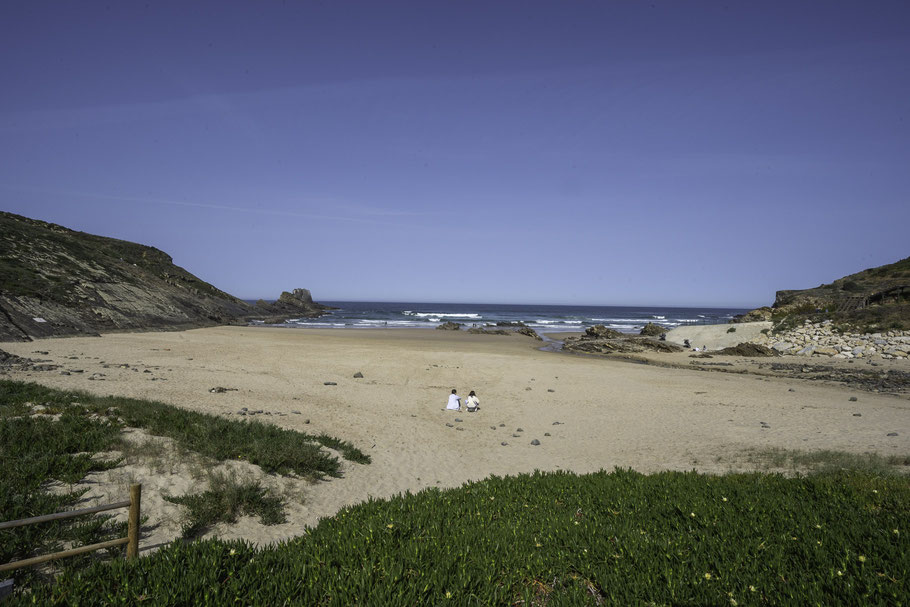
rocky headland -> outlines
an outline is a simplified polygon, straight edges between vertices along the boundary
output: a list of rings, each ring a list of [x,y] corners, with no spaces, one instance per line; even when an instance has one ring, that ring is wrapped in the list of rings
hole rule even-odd
[[[175,264],[169,255],[153,247],[76,231],[61,226],[0,211],[0,341],[28,341],[35,338],[76,335],[95,335],[102,332],[148,330],[169,330],[245,322],[251,319],[324,314],[325,307],[314,303],[308,291],[300,289],[284,294],[275,304],[252,305],[218,289]]]

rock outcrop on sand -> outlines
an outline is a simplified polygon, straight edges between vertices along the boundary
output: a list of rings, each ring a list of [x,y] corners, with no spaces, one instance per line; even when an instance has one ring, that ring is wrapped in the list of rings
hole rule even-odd
[[[616,354],[650,352],[663,352],[670,353],[683,351],[683,348],[676,344],[647,337],[632,336],[623,334],[616,338],[602,338],[587,334],[577,337],[567,337],[563,344],[563,351],[594,354]]]
[[[459,323],[448,321],[437,326],[436,329],[439,330],[461,330],[463,324]]]
[[[585,333],[585,338],[596,339],[616,339],[624,337],[625,334],[613,329],[607,327],[601,324],[586,328]]]
[[[0,341],[26,341],[34,338],[128,330],[177,329],[243,322],[247,318],[262,317],[266,312],[212,286],[175,264],[169,255],[153,247],[76,231],[61,226],[0,211]],[[301,301],[304,308],[313,304],[310,297],[309,303]]]
[[[654,337],[659,336],[666,333],[669,329],[660,325],[648,321],[642,329],[639,334],[643,336],[650,336]]]
[[[713,352],[713,354],[720,355],[751,357],[762,357],[777,356],[778,352],[765,346],[758,344],[745,342],[734,346],[725,348]]]

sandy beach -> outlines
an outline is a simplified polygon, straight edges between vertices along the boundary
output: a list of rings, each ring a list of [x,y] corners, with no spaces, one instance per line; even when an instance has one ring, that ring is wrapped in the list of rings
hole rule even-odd
[[[569,470],[581,473],[627,466],[643,472],[693,469],[716,473],[750,468],[744,453],[770,448],[875,452],[885,456],[910,454],[910,398],[855,391],[837,385],[746,374],[717,373],[539,351],[540,342],[521,336],[470,335],[460,332],[425,330],[303,330],[251,327],[220,327],[187,331],[113,334],[95,338],[66,338],[3,344],[3,349],[20,356],[51,361],[69,371],[13,372],[6,376],[63,389],[158,400],[181,407],[236,418],[243,407],[264,412],[255,419],[310,433],[325,433],[350,442],[372,457],[369,466],[344,462],[344,477],[301,486],[288,510],[289,522],[268,528],[249,519],[215,532],[222,537],[241,537],[259,543],[290,538],[346,505],[430,487],[454,487],[484,477],[542,470]],[[175,518],[154,496],[156,491],[186,492],[192,485],[160,471],[147,471],[145,509],[153,525],[155,516]],[[444,411],[446,398],[453,387],[463,396],[475,389],[482,404],[478,413]],[[177,528],[171,523],[154,532],[151,546],[171,538]],[[230,390],[212,394],[214,386]]]

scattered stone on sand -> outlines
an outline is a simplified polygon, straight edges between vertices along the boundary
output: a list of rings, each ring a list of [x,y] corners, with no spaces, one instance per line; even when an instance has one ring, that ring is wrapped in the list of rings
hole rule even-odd
[[[463,324],[450,321],[437,325],[436,330],[461,330]]]
[[[555,391],[554,389],[548,389],[547,392],[552,393],[556,392]]]
[[[336,382],[332,382],[326,381],[328,382],[324,382],[324,385],[329,386],[334,386],[338,384]]]
[[[492,430],[496,430],[496,426],[490,426],[491,431]]]
[[[298,410],[292,410],[291,413],[294,414],[299,415],[302,413]]]
[[[509,444],[506,442],[501,442],[502,447],[503,446],[507,446]]]
[[[500,427],[505,427],[505,424],[504,423],[500,423],[499,426]]]
[[[533,439],[530,444],[533,445],[537,446],[541,444],[539,440],[537,439]]]
[[[524,432],[523,428],[520,427],[516,429],[516,432]]]
[[[462,422],[464,421],[460,418],[455,418],[454,421],[457,422]]]
[[[210,393],[224,393],[230,391],[236,391],[239,389],[233,388],[227,388],[219,386],[215,387],[214,387],[209,390]]]
[[[860,417],[863,415],[860,413],[853,413],[853,416],[856,417]]]
[[[446,422],[448,423],[444,424],[448,427],[454,427],[454,424]]]
[[[519,438],[520,436],[520,434],[513,433],[512,436],[512,437]]]
[[[305,419],[303,423],[306,424],[310,424],[310,419],[308,418],[306,419]]]
[[[456,430],[458,431],[462,431],[465,429],[462,427],[457,427]]]
[[[852,395],[849,399],[850,402],[855,402],[859,399],[857,397],[853,396]]]
[[[897,432],[890,432],[892,433],[888,433],[887,436],[891,437],[895,437],[899,435]]]
[[[548,437],[552,435],[548,432],[545,432],[544,435],[546,437]]]
[[[530,387],[526,387],[525,389],[526,391],[530,391],[533,389]]]
[[[555,421],[551,424],[554,425],[561,425],[562,423],[563,422]]]
[[[362,378],[364,377],[362,373],[362,372],[357,371],[353,376],[353,378]]]
[[[788,391],[791,392],[795,392],[795,389],[793,388],[789,388]]]

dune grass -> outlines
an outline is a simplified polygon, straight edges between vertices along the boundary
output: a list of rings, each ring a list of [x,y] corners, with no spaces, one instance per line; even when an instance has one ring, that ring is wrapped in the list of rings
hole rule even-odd
[[[272,525],[285,522],[284,505],[282,498],[274,495],[257,481],[238,478],[234,475],[214,473],[208,477],[208,489],[203,492],[181,496],[165,496],[164,500],[186,506],[187,512],[182,531],[183,537],[188,538],[198,537],[218,522],[236,522],[240,515],[259,516],[261,524]]]
[[[98,454],[118,450],[125,444],[121,437],[123,427],[138,427],[156,435],[169,437],[183,450],[217,461],[243,459],[270,473],[293,474],[312,479],[341,475],[339,460],[319,447],[325,442],[358,462],[370,462],[368,457],[349,444],[327,436],[316,437],[256,422],[228,420],[150,401],[98,396],[43,387],[35,384],[0,379],[0,521],[16,520],[78,507],[86,488],[73,486],[90,473],[114,468],[121,462],[99,459]],[[122,525],[109,524],[110,515],[91,518],[80,518],[0,531],[0,563],[58,551],[66,546],[98,542],[126,535]],[[282,502],[260,487],[216,482],[215,492],[175,498],[190,507],[193,533],[218,520],[229,520],[239,512],[255,511],[267,522],[277,522],[282,516]],[[78,568],[93,557],[88,556],[59,562],[65,568]],[[34,570],[15,573],[22,583],[37,579]],[[212,514],[215,503],[222,504],[221,513]],[[52,491],[48,483],[58,483]]]

